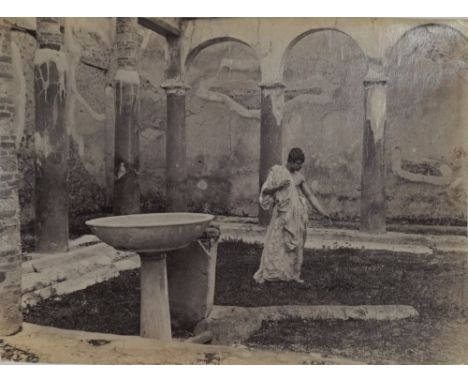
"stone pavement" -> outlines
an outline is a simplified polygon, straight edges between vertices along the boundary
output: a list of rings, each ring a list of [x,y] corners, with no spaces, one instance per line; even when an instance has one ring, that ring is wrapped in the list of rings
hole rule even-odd
[[[324,356],[317,353],[301,353],[252,350],[245,347],[202,345],[178,341],[164,342],[133,336],[124,336],[78,331],[66,330],[23,323],[23,331],[13,336],[0,338],[1,342],[11,349],[27,354],[41,363],[58,364],[69,364],[142,365],[146,364],[153,365],[161,364],[168,365],[203,365],[207,364],[240,365],[256,364],[261,365],[288,364],[359,364],[359,362],[345,358]]]
[[[388,232],[384,234],[372,234],[350,229],[342,229],[310,227],[307,234],[306,249],[325,249],[348,248],[396,252],[432,255],[434,251],[443,252],[468,252],[468,241],[466,236],[456,235],[446,235],[423,234],[395,232]],[[221,240],[242,240],[251,243],[262,243],[266,228],[258,225],[254,219],[230,217],[217,217],[216,222],[221,226]]]

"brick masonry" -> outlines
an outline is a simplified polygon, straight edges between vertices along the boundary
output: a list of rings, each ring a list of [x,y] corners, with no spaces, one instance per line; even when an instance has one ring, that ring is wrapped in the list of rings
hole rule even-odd
[[[18,178],[18,172],[13,119],[14,121],[14,106],[12,85],[13,81],[11,62],[11,33],[0,18],[0,40],[2,44],[0,48],[0,173],[0,298],[0,335],[7,335],[15,333],[21,328],[22,318],[20,306],[21,302],[21,259],[19,227]]]

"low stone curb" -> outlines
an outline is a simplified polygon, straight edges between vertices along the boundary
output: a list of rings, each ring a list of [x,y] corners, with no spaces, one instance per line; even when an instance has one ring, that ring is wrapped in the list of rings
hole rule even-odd
[[[196,335],[209,330],[212,334],[212,340],[214,344],[228,345],[236,343],[241,343],[248,339],[252,334],[260,329],[263,321],[277,321],[288,319],[331,320],[396,320],[419,317],[417,310],[410,306],[404,305],[361,305],[357,306],[331,305],[303,306],[284,306],[255,307],[219,306],[214,306],[208,318],[199,323],[195,330]]]

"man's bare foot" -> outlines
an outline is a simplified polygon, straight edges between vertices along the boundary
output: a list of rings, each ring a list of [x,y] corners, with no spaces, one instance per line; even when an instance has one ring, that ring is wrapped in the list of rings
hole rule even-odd
[[[298,277],[299,278],[295,278],[294,281],[296,281],[298,283],[303,284],[304,282],[304,280]]]

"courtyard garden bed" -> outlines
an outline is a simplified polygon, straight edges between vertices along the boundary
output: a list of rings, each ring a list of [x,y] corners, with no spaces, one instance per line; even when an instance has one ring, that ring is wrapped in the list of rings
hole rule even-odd
[[[219,244],[214,304],[250,307],[278,305],[365,305],[404,304],[413,306],[421,313],[418,318],[393,321],[331,321],[287,320],[276,322],[264,322],[260,330],[252,335],[246,344],[252,347],[307,352],[311,351],[343,356],[370,363],[468,363],[468,319],[460,304],[463,286],[463,257],[456,254],[435,254],[431,257],[408,254],[341,249],[305,251],[303,271],[304,284],[279,282],[256,284],[252,277],[258,267],[262,247],[241,242],[227,242]],[[73,293],[48,299],[24,311],[24,321],[61,328],[127,335],[139,335],[140,285],[139,269],[124,272],[118,277]],[[189,331],[173,328],[173,338],[186,338],[194,335]]]

